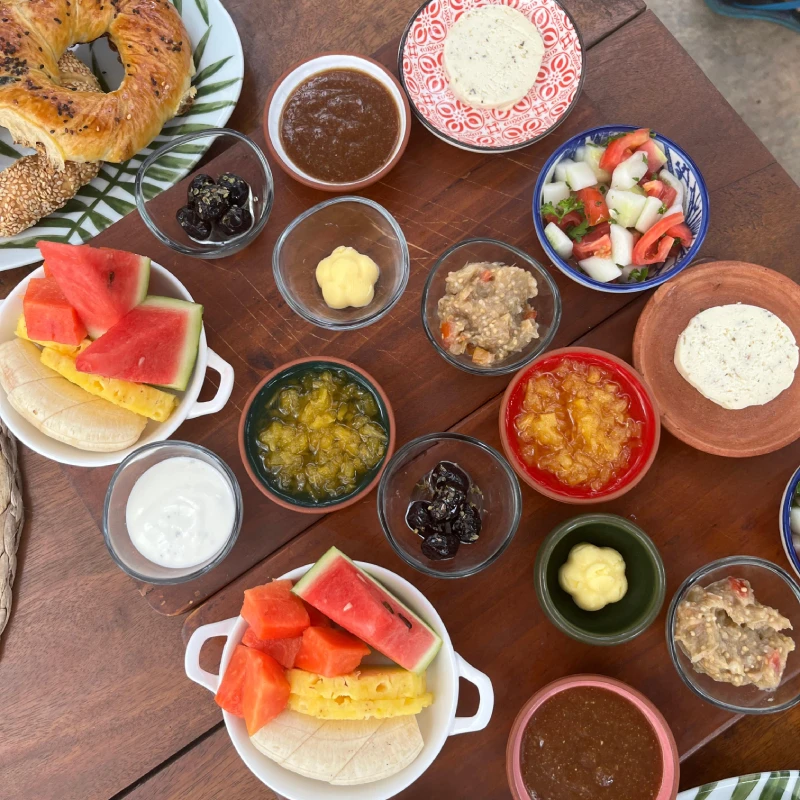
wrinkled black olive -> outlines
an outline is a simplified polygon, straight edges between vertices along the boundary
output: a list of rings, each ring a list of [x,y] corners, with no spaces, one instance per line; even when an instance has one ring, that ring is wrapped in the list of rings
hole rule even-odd
[[[435,523],[441,523],[446,521],[455,519],[461,507],[466,502],[464,493],[458,489],[448,485],[438,491],[433,499],[428,506],[428,510],[431,520]]]
[[[200,173],[193,178],[189,185],[187,194],[188,202],[190,205],[196,201],[202,190],[206,187],[213,186],[215,183],[212,177],[204,173]]]
[[[178,210],[176,217],[178,222],[184,231],[191,237],[197,240],[207,240],[211,234],[211,223],[201,220],[195,210],[189,206],[184,206]]]
[[[199,216],[202,220],[212,222],[217,220],[225,214],[230,207],[230,192],[227,188],[215,185],[201,188],[195,203],[195,208]]]
[[[432,560],[444,560],[452,558],[456,555],[459,547],[459,541],[456,536],[438,532],[436,532],[424,539],[421,548],[423,555]]]
[[[231,203],[235,206],[243,206],[247,203],[250,193],[250,186],[240,177],[232,173],[225,173],[218,178],[218,185],[223,186],[229,189]]]
[[[248,209],[233,206],[218,220],[217,224],[220,232],[229,236],[234,236],[247,231],[252,225],[252,217]]]
[[[430,472],[427,481],[430,488],[434,493],[449,486],[459,490],[466,495],[470,487],[470,479],[462,469],[452,462],[442,461]]]
[[[427,509],[428,503],[423,501],[415,501],[409,505],[406,516],[406,522],[410,529],[419,535],[425,537],[432,529],[432,522]]]
[[[482,525],[479,509],[472,504],[465,504],[460,510],[458,516],[452,523],[452,531],[458,538],[460,542],[467,544],[474,543],[479,537]]]

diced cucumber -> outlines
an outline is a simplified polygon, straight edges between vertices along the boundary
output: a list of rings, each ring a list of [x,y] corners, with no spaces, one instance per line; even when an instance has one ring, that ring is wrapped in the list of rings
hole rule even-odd
[[[574,241],[554,223],[550,221],[544,229],[545,236],[555,251],[563,260],[572,257]]]
[[[558,182],[544,184],[542,191],[542,203],[546,203],[550,202],[555,205],[562,200],[567,199],[570,195],[570,189],[563,180]]]
[[[584,162],[579,162],[568,165],[566,169],[566,181],[573,191],[578,191],[598,184],[594,173],[589,165]]]
[[[647,171],[647,155],[643,153],[637,152],[619,164],[614,170],[611,181],[611,188],[616,189],[628,190],[643,178]]]
[[[677,196],[673,206],[680,206],[681,210],[683,208],[684,188],[683,184],[679,178],[678,178],[666,169],[662,169],[658,177],[663,183],[675,189],[677,193]]]
[[[606,202],[612,216],[616,221],[620,225],[627,228],[635,225],[645,204],[646,197],[629,191],[610,189],[607,193],[606,198]]]
[[[580,162],[585,161],[585,152],[586,148],[582,145],[577,148],[575,154],[575,161]]]
[[[647,195],[644,189],[637,183],[626,191],[639,195],[647,197]]]
[[[665,164],[666,162],[666,154],[664,145],[657,140],[658,139],[653,139],[653,141],[655,145],[665,156]]]
[[[622,272],[612,259],[593,256],[578,262],[581,268],[592,278],[597,281],[604,282],[610,282],[620,277]]]
[[[610,226],[611,252],[611,259],[618,267],[626,267],[632,263],[633,255],[634,237],[631,231],[617,223]]]
[[[800,507],[792,506],[790,510],[790,527],[793,533],[800,536]]]
[[[656,197],[647,197],[641,213],[634,227],[638,231],[645,234],[662,216],[661,210],[663,205],[662,201]]]
[[[608,183],[611,178],[611,174],[607,171],[600,168],[599,163],[606,148],[587,142],[585,147],[583,160],[591,167],[599,183]]]
[[[555,181],[561,182],[566,180],[566,171],[568,167],[575,164],[576,162],[567,158],[563,158],[555,167]]]

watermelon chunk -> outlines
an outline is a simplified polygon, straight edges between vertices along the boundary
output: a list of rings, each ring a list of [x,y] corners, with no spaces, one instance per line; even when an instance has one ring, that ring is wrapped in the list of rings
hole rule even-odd
[[[302,636],[289,638],[275,639],[260,639],[249,626],[242,637],[242,644],[247,647],[259,650],[271,656],[286,669],[294,668],[296,658],[302,643]]]
[[[248,733],[251,737],[286,708],[290,692],[290,686],[283,669],[274,658],[258,650],[244,648],[248,654],[242,696],[242,709]]]
[[[308,603],[324,613],[333,621],[409,671],[423,672],[441,648],[441,639],[426,623],[373,578],[354,564],[349,558],[333,546],[306,574],[291,590]]]
[[[23,301],[23,312],[28,337],[34,340],[54,342],[71,345],[79,345],[86,336],[86,328],[76,311],[68,302],[56,281],[51,278],[32,278],[28,284]]]
[[[327,677],[332,677],[349,674],[360,665],[362,658],[370,654],[369,648],[362,642],[351,634],[328,627],[309,627],[303,632],[301,645],[295,660],[295,667]]]
[[[37,246],[46,262],[45,273],[57,281],[68,301],[76,310],[92,338],[98,338],[118,322],[135,306],[145,299],[149,282],[151,259],[131,253],[105,248],[96,248],[85,245],[71,245],[45,241],[40,241]]]
[[[149,296],[139,305],[130,311],[106,333],[83,351],[75,363],[79,371],[111,378],[117,378],[139,383],[146,383],[182,391],[186,389],[196,360],[202,323],[203,306],[174,298]]]
[[[309,615],[310,626],[315,627],[331,627],[331,621],[320,611],[304,601],[302,601]]]
[[[267,584],[249,589],[244,592],[244,602],[240,612],[259,639],[280,639],[298,637],[309,625],[309,616],[303,604],[297,596],[291,593],[292,583],[288,580],[277,580]]]

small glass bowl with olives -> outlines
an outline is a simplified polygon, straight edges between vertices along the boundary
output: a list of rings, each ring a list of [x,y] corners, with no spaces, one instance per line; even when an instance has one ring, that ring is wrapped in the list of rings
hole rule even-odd
[[[423,573],[437,577],[454,578],[475,574],[493,563],[511,542],[521,519],[522,502],[519,481],[505,458],[493,448],[475,438],[455,433],[435,433],[413,440],[397,451],[387,466],[379,484],[377,502],[379,519],[388,541],[401,558]]]
[[[176,138],[152,153],[143,163],[136,176],[136,200],[138,209],[149,230],[163,243],[180,253],[206,259],[225,257],[241,250],[253,241],[266,224],[272,207],[274,192],[272,174],[263,152],[249,137],[231,129],[211,128],[201,132]],[[190,171],[211,145],[220,154],[194,172]]]

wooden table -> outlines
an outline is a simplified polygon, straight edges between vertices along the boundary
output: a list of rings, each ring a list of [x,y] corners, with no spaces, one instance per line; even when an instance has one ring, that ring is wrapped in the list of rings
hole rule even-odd
[[[429,772],[402,797],[507,798],[502,755],[511,720],[524,699],[547,681],[577,671],[599,671],[620,677],[641,689],[661,707],[673,728],[684,760],[682,787],[752,770],[797,767],[796,731],[800,710],[762,720],[737,720],[702,703],[682,686],[666,657],[662,617],[637,641],[613,649],[588,648],[565,638],[546,621],[535,600],[531,577],[536,547],[548,530],[575,511],[524,489],[524,520],[508,553],[485,573],[454,583],[425,578],[402,565],[386,544],[376,519],[374,493],[352,508],[317,519],[280,510],[252,488],[240,464],[234,435],[242,403],[258,378],[275,365],[307,353],[343,356],[363,365],[384,385],[396,408],[399,444],[421,433],[448,429],[466,431],[497,446],[497,402],[506,380],[474,378],[447,366],[424,339],[418,309],[422,284],[436,256],[458,239],[485,234],[509,241],[546,263],[530,220],[531,192],[539,170],[556,144],[592,125],[617,121],[653,126],[679,142],[698,162],[710,190],[712,223],[702,256],[757,262],[800,279],[795,246],[800,224],[787,210],[800,205],[800,191],[651,12],[638,0],[567,0],[589,51],[584,92],[568,121],[540,144],[505,156],[484,157],[449,148],[414,122],[409,147],[398,168],[364,194],[388,207],[406,232],[412,256],[412,276],[402,300],[384,320],[361,332],[328,335],[292,315],[275,288],[270,269],[272,245],[288,221],[324,196],[288,180],[277,168],[275,209],[265,232],[247,251],[224,261],[204,263],[179,257],[156,244],[133,214],[98,237],[98,243],[143,251],[177,274],[205,309],[208,341],[237,371],[230,405],[218,415],[185,423],[177,434],[216,450],[237,472],[244,492],[247,522],[230,557],[205,579],[179,587],[137,586],[116,568],[105,550],[98,524],[110,469],[91,471],[59,466],[23,449],[27,512],[12,618],[0,647],[0,797],[15,800],[112,798],[273,798],[235,755],[212,697],[183,675],[183,641],[197,625],[237,613],[243,587],[315,559],[333,542],[355,557],[382,563],[415,583],[437,606],[459,651],[494,680],[497,705],[488,730],[450,740]],[[654,467],[635,491],[602,509],[632,517],[650,533],[665,557],[669,595],[692,569],[735,551],[756,554],[784,563],[777,532],[778,503],[784,484],[800,459],[800,443],[767,457],[735,462],[697,453],[666,434]],[[256,128],[270,83],[293,61],[322,50],[345,49],[370,53],[395,68],[397,39],[418,0],[352,3],[348,0],[229,0],[247,57],[243,94],[230,124],[248,133]],[[611,296],[586,290],[552,271],[564,298],[564,317],[555,346],[578,341],[630,357],[631,334],[645,298]],[[0,273],[3,295],[28,271]],[[219,171],[236,165],[234,149],[219,156]],[[467,713],[477,699],[466,690],[460,704]],[[220,653],[207,647],[207,668]]]

